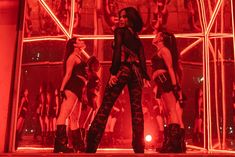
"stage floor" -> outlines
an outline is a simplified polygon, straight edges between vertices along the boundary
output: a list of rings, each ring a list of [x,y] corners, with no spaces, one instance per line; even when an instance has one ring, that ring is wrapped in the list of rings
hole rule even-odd
[[[143,156],[144,157],[157,157],[166,156],[189,157],[209,157],[207,156],[216,157],[230,157],[235,156],[235,152],[225,151],[219,151],[217,150],[209,152],[206,150],[189,146],[187,147],[187,151],[186,153],[176,154],[169,154],[171,153],[164,154],[156,152],[152,149],[146,149],[144,154],[134,154],[132,149],[112,148],[101,148],[96,151],[98,152],[94,154],[80,153],[52,153],[53,149],[54,148],[48,147],[49,148],[24,147],[19,147],[17,151],[14,153],[4,153],[0,154],[0,156],[4,156],[9,157],[11,156],[16,157],[20,157],[25,156],[30,157],[32,156],[41,157],[68,156],[89,157],[89,156],[100,157],[135,157],[135,156],[139,157]]]
[[[32,142],[32,136],[24,136],[17,149],[16,152],[12,153],[0,153],[0,156],[4,156],[8,157],[12,156],[17,157],[27,156],[28,157],[34,156],[39,157],[43,157],[47,156],[51,157],[56,156],[72,156],[87,157],[91,156],[104,157],[128,157],[141,156],[152,157],[171,156],[188,157],[186,156],[193,157],[206,157],[210,156],[223,157],[229,157],[231,156],[235,157],[235,146],[231,147],[234,140],[228,140],[231,142],[227,142],[227,144],[231,143],[230,144],[227,150],[218,150],[208,151],[204,148],[193,145],[192,144],[191,140],[187,139],[187,151],[186,153],[178,154],[165,154],[159,153],[155,151],[154,146],[146,145],[145,153],[143,154],[134,154],[133,150],[131,148],[131,144],[130,146],[131,141],[118,142],[119,144],[114,145],[113,148],[108,148],[103,145],[96,151],[98,152],[94,154],[78,153],[52,153],[53,151],[53,145],[48,146],[44,145],[42,145],[40,140],[35,140],[37,141]],[[217,147],[212,147],[215,148]]]

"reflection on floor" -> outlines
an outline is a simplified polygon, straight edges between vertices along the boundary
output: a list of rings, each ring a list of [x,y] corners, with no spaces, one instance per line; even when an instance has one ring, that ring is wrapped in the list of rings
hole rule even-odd
[[[162,156],[169,156],[167,155],[173,156],[177,155],[178,156],[196,156],[194,157],[201,156],[216,156],[221,157],[228,156],[235,156],[235,151],[230,151],[235,149],[225,150],[216,150],[210,151],[210,152],[203,148],[191,145],[191,141],[189,138],[187,141],[187,152],[184,154],[161,154],[155,151],[154,147],[151,145],[147,143],[146,146],[145,154],[139,155],[134,154],[132,149],[129,148],[131,148],[130,144],[130,140],[128,140],[116,141],[116,145],[113,146],[113,148],[105,148],[104,146],[98,149],[96,154],[74,153],[67,154],[63,154],[59,153],[60,154],[53,153],[53,145],[44,144],[43,145],[41,140],[39,137],[34,139],[32,135],[26,135],[28,136],[23,136],[19,146],[15,153],[10,154],[6,155],[15,156],[67,156],[99,156],[105,156],[109,157],[113,156],[117,157],[120,156],[145,156],[152,157],[157,156],[155,157]],[[230,145],[234,142],[230,140]],[[5,154],[0,154],[0,156],[1,156]]]
[[[14,155],[15,156],[43,156],[41,157],[50,156],[77,156],[82,157],[93,156],[106,157],[104,156],[111,157],[119,157],[142,156],[153,157],[170,156],[189,157],[187,156],[196,157],[204,157],[211,156],[216,157],[214,156],[221,157],[230,157],[235,156],[234,152],[228,152],[230,151],[222,152],[217,151],[211,152],[209,152],[205,150],[195,149],[188,147],[187,152],[183,154],[161,154],[152,149],[146,149],[144,154],[134,154],[132,149],[111,148],[104,148],[98,149],[96,154],[76,153],[52,153],[53,148],[42,148],[24,147],[20,147]]]

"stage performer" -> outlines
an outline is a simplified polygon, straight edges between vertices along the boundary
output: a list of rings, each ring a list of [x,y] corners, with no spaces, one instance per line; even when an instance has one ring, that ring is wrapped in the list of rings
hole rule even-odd
[[[86,153],[95,153],[97,149],[103,134],[110,113],[115,102],[126,84],[128,87],[130,98],[132,121],[132,146],[135,153],[144,153],[144,122],[142,108],[141,103],[142,89],[145,82],[147,86],[147,84],[150,79],[147,73],[146,66],[146,62],[145,58],[144,49],[140,39],[138,36],[138,32],[140,32],[143,26],[143,23],[139,13],[135,8],[131,7],[120,9],[119,14],[119,25],[114,31],[114,36],[113,53],[112,64],[110,70],[111,74],[107,85],[106,85],[101,105],[89,129],[87,137],[87,144]]]
[[[66,47],[66,53],[64,61],[64,67],[65,73],[60,89],[60,93],[63,98],[59,115],[57,119],[57,127],[55,140],[54,147],[54,153],[61,152],[71,152],[84,151],[84,144],[76,137],[80,134],[79,125],[79,120],[81,112],[81,107],[82,107],[81,103],[84,91],[87,81],[87,66],[86,62],[82,59],[81,55],[82,51],[86,46],[84,42],[79,39],[74,37],[68,40]],[[72,141],[73,149],[67,147],[68,139],[66,132],[66,120],[70,115],[70,126],[72,133]]]
[[[186,147],[184,139],[184,130],[181,126],[183,127],[181,123],[182,121],[182,115],[177,108],[177,106],[182,97],[180,86],[181,78],[181,69],[179,65],[179,59],[175,36],[171,33],[165,32],[159,32],[153,40],[152,43],[157,49],[153,56],[151,60],[152,62],[152,69],[153,71],[152,78],[155,82],[157,86],[157,91],[156,96],[160,96],[164,102],[166,108],[169,113],[168,120],[168,125],[164,129],[164,139],[162,147],[160,151],[162,153],[181,153],[186,151]]]

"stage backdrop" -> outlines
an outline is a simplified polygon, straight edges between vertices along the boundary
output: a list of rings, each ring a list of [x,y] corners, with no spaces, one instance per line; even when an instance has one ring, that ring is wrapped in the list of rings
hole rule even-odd
[[[209,0],[205,1],[183,0],[77,0],[38,0],[34,1],[28,0],[25,7],[24,33],[23,50],[22,60],[20,82],[19,86],[20,90],[29,89],[29,108],[22,135],[23,140],[19,142],[19,147],[31,146],[40,147],[46,146],[42,141],[40,132],[34,140],[35,131],[41,132],[40,123],[36,116],[37,110],[37,103],[36,98],[39,91],[39,86],[43,83],[52,84],[55,89],[60,87],[61,82],[63,75],[63,70],[62,65],[66,40],[74,36],[78,36],[85,41],[87,46],[85,50],[88,56],[95,55],[100,61],[102,66],[101,73],[101,80],[102,85],[100,94],[102,99],[103,90],[109,76],[109,68],[111,64],[112,53],[113,31],[117,26],[118,18],[118,11],[123,8],[129,6],[135,7],[140,13],[144,22],[144,28],[139,34],[144,45],[149,74],[151,75],[151,65],[150,60],[154,52],[154,49],[151,43],[153,38],[158,30],[164,30],[174,33],[177,39],[179,53],[183,70],[183,76],[182,87],[185,97],[183,113],[183,120],[185,124],[186,132],[186,139],[188,144],[200,146],[210,149],[235,149],[232,143],[234,134],[234,122],[233,120],[235,107],[233,98],[235,88],[234,77],[234,26],[231,6],[233,1],[231,0]],[[115,132],[116,147],[131,148],[130,105],[127,98],[125,102],[121,102],[124,108],[123,113],[120,113],[121,118],[117,121]],[[156,117],[156,113],[152,112],[152,108],[156,103],[154,91],[154,82],[152,88],[144,88],[143,99],[143,105],[146,110],[145,118],[146,122],[145,130],[145,134],[151,134],[156,140],[157,136],[156,133],[158,129]],[[197,99],[196,92],[200,87],[203,91],[202,119],[203,119],[201,135],[202,135],[201,141],[195,141],[193,134],[197,136],[197,129],[195,125]],[[122,97],[128,97],[126,88],[123,93]],[[151,147],[155,147],[156,143],[152,142]],[[203,141],[207,138],[207,142]]]

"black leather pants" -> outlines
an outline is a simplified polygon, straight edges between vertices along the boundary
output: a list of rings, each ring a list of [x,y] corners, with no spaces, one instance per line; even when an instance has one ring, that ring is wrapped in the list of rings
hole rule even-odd
[[[125,66],[121,66],[120,71],[118,75],[118,82],[112,87],[110,87],[107,83],[105,90],[102,103],[94,119],[88,132],[87,139],[87,147],[86,152],[89,153],[95,153],[97,149],[103,134],[107,121],[108,118],[112,108],[116,100],[122,91],[125,85],[128,85],[128,89],[129,91],[131,108],[132,124],[132,145],[135,153],[144,153],[144,124],[142,108],[141,101],[142,92],[142,88],[138,82],[138,80],[135,74],[131,69],[131,67]]]

